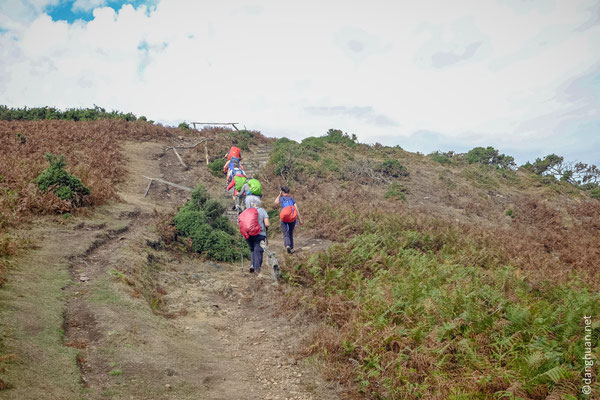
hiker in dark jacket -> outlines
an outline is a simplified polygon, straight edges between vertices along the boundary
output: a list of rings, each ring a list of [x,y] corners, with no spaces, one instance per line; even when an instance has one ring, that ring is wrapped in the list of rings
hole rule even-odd
[[[279,194],[274,201],[274,205],[280,205],[281,207],[280,217],[285,249],[289,254],[294,253],[293,231],[297,223],[302,226],[302,222],[295,199],[290,194],[290,189],[286,186],[282,186]]]

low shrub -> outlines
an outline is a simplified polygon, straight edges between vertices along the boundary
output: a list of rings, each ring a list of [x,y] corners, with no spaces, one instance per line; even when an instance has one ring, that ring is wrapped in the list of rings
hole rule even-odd
[[[428,157],[429,157],[435,162],[442,164],[450,164],[451,162],[451,157],[453,156],[454,152],[443,153],[438,151],[429,154]]]
[[[237,240],[234,234],[235,232],[224,213],[225,209],[218,201],[209,197],[207,191],[202,185],[198,185],[193,191],[190,200],[182,206],[178,213],[173,217],[173,222],[179,236],[191,239],[191,247],[196,252],[205,255],[209,258],[221,261],[231,261],[235,259],[240,251]]]
[[[377,171],[388,177],[393,177],[395,178],[403,176],[404,177],[409,175],[407,168],[401,164],[398,160],[392,159],[386,159],[380,164],[376,168]]]
[[[51,191],[62,200],[68,200],[75,206],[79,206],[83,205],[85,196],[91,195],[89,188],[85,187],[80,179],[70,174],[64,169],[66,165],[63,154],[59,157],[46,152],[45,157],[51,165],[39,175],[34,181],[42,191]]]
[[[508,156],[504,154],[500,154],[498,150],[490,146],[486,148],[482,147],[476,147],[467,152],[465,156],[469,164],[478,163],[480,164],[493,166],[499,168],[512,169],[517,167],[512,156]]]
[[[212,175],[216,177],[222,177],[223,175],[223,169],[227,161],[223,158],[218,158],[208,164],[208,167]]]
[[[406,196],[404,196],[408,193],[408,189],[396,182],[392,182],[389,186],[387,191],[384,196],[386,198],[394,198],[399,199],[403,201],[406,201]]]

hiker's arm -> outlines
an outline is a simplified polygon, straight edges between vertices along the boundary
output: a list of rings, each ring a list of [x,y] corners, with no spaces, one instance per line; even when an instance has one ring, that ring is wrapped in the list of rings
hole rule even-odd
[[[227,188],[227,191],[231,190],[231,187],[232,189],[235,185],[235,179],[232,179]]]
[[[273,204],[275,205],[279,205],[279,200],[281,195],[281,191],[275,199]]]
[[[247,191],[249,188],[247,184],[245,183],[237,194],[238,197],[242,197]]]
[[[269,218],[264,218],[264,223],[266,228],[269,228],[270,227],[270,223]]]
[[[298,208],[297,203],[294,205],[296,206],[297,216],[298,224],[301,225],[303,224],[299,209]]]

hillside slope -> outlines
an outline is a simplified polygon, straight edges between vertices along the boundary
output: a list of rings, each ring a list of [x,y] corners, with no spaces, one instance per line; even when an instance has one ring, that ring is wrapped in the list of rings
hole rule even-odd
[[[301,141],[267,139],[257,132],[214,129],[187,131],[138,122],[13,121],[0,124],[3,158],[2,202],[0,206],[4,287],[0,289],[0,380],[13,388],[0,392],[12,398],[35,398],[48,391],[58,398],[220,398],[562,398],[581,396],[585,345],[584,316],[592,316],[590,348],[597,353],[600,339],[599,318],[600,202],[568,183],[541,179],[530,172],[409,153],[398,147],[363,144],[337,130]],[[279,255],[285,281],[274,287],[269,280],[251,280],[239,263],[216,263],[191,252],[184,239],[174,234],[173,214],[188,199],[190,193],[157,180],[149,187],[147,176],[190,188],[200,183],[227,208],[231,206],[217,164],[232,143],[240,145],[248,170],[263,181],[264,205],[274,218],[269,244]],[[69,171],[81,177],[93,193],[82,210],[37,189],[31,182],[44,168],[43,153],[66,154]],[[306,224],[297,230],[297,254],[285,256],[272,202],[283,184],[290,186]],[[592,390],[598,394],[597,369],[594,365]],[[170,146],[178,146],[183,166]]]

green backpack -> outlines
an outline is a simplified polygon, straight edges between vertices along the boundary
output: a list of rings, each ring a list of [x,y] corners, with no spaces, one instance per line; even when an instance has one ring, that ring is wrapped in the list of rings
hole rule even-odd
[[[236,176],[234,177],[235,185],[235,189],[239,192],[242,188],[244,185],[246,181],[246,177],[242,176]]]
[[[247,182],[250,189],[250,193],[254,195],[261,196],[262,194],[262,188],[260,182],[256,179],[251,179],[247,181]]]

